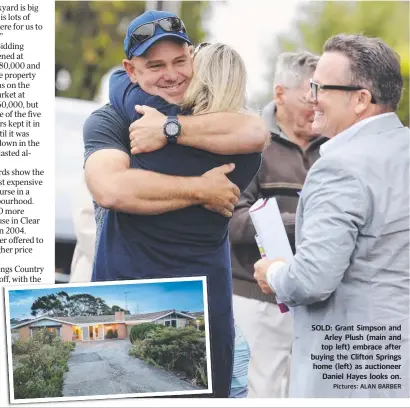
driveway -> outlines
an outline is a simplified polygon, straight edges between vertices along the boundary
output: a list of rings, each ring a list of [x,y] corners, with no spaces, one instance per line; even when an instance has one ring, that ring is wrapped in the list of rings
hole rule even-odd
[[[106,340],[102,341],[78,343],[68,362],[69,370],[65,375],[63,391],[63,396],[80,396],[159,392],[194,390],[202,389],[180,379],[174,374],[147,364],[143,361],[127,354],[132,345],[129,340]]]

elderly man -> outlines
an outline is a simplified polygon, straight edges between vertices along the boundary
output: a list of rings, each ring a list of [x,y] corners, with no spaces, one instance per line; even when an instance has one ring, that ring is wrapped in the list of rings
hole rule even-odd
[[[315,106],[314,131],[333,138],[321,147],[321,157],[310,170],[303,188],[297,212],[296,254],[290,265],[278,260],[260,261],[255,265],[255,277],[265,294],[275,292],[278,298],[292,307],[294,314],[294,336],[290,392],[292,397],[409,397],[409,153],[409,129],[404,127],[395,113],[402,94],[403,84],[398,56],[392,49],[379,39],[362,36],[341,34],[328,39],[312,80],[310,98]]]
[[[244,188],[251,180],[259,167],[260,155],[233,155],[237,153],[256,152],[263,148],[266,131],[257,118],[235,113],[212,114],[192,117],[173,114],[167,118],[155,110],[145,107],[145,117],[131,125],[132,133],[148,133],[143,126],[156,118],[158,131],[147,138],[156,141],[155,146],[141,148],[141,143],[132,145],[134,154],[136,148],[145,152],[144,156],[130,157],[129,124],[108,105],[94,113],[85,124],[86,163],[85,168],[88,187],[99,205],[108,209],[99,225],[103,225],[98,237],[93,280],[109,280],[199,276],[207,276],[210,328],[213,396],[228,398],[232,374],[233,330],[229,244],[225,217],[231,216],[239,191],[238,186]],[[181,20],[171,13],[150,10],[133,20],[128,29],[124,44],[127,58],[124,63],[131,80],[130,88],[136,95],[158,100],[154,95],[169,103],[175,104],[180,102],[192,76],[192,66],[190,42]],[[142,105],[145,101],[140,99],[134,103]],[[216,163],[225,164],[212,170]],[[231,172],[232,183],[226,175]],[[232,154],[222,156],[211,153]]]
[[[250,185],[242,195],[235,209],[230,225],[230,231],[233,285],[233,300],[235,321],[240,325],[251,347],[251,357],[249,369],[249,397],[284,397],[288,395],[291,349],[292,326],[293,322],[289,313],[285,314],[280,313],[274,296],[261,293],[253,276],[255,262],[261,257],[255,241],[255,230],[247,210],[261,197],[276,197],[284,221],[291,246],[294,248],[295,215],[299,194],[309,169],[319,156],[319,147],[328,139],[314,136],[312,131],[313,111],[313,104],[305,99],[309,89],[309,81],[315,69],[319,57],[308,52],[280,53],[276,64],[274,82],[274,98],[263,111],[262,115],[270,130],[272,142],[264,152],[261,169]]]

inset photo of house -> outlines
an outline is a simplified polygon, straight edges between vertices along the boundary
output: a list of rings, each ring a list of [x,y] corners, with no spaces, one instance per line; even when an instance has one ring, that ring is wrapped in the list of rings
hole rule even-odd
[[[58,401],[86,399],[138,397],[206,394],[212,392],[207,310],[206,277],[132,281],[110,282],[87,284],[52,285],[33,288],[6,288],[7,331],[10,396],[10,402]]]

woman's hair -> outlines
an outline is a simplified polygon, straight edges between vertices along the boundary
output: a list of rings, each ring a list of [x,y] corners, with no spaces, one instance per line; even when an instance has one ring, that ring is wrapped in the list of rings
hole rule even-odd
[[[245,65],[240,55],[233,49],[227,45],[220,43],[216,43],[200,48],[194,56],[193,67],[193,77],[185,93],[182,103],[182,110],[190,110],[194,115],[214,112],[229,111],[239,111],[244,110],[245,106],[246,92],[246,72]]]

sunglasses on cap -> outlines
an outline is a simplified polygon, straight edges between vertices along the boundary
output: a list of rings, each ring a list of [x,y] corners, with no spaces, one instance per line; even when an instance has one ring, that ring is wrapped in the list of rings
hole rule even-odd
[[[322,85],[315,82],[311,79],[310,80],[310,86],[313,98],[317,103],[317,99],[319,90],[334,90],[351,91],[355,91],[365,89],[364,87],[353,85],[349,86],[339,85]],[[371,103],[375,105],[376,101],[375,98],[371,94]]]
[[[200,50],[205,47],[211,45],[211,44],[207,42],[202,42],[204,43],[201,43],[195,46],[195,47],[193,51],[193,57],[195,57]]]
[[[181,32],[186,33],[186,29],[184,24],[180,18],[176,17],[167,17],[160,19],[147,23],[141,25],[136,28],[131,35],[130,41],[127,50],[128,58],[131,58],[130,51],[135,44],[140,44],[151,38],[155,35],[156,26],[159,26],[163,31],[172,33],[173,32]]]

